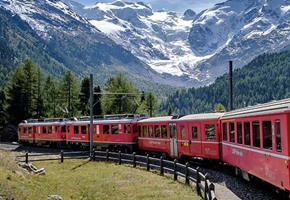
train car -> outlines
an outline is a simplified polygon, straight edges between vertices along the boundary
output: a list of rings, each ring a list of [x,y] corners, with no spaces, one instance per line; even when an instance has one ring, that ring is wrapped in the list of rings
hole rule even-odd
[[[221,155],[220,151],[221,147],[220,138],[220,119],[225,113],[204,113],[202,114],[193,114],[184,116],[178,119],[177,124],[176,122],[177,138],[178,140],[177,145],[179,156],[192,157],[196,157],[206,159],[212,159],[219,160],[221,159]]]
[[[236,110],[227,113],[221,118],[222,128],[222,157],[223,161],[235,167],[236,167],[236,172],[241,174],[247,181],[252,176],[257,177],[283,190],[290,190],[290,171],[289,167],[290,151],[290,99],[284,99],[286,100],[275,101],[263,104]]]
[[[86,120],[81,120],[77,118],[74,118],[74,120],[72,120],[67,123],[67,127],[66,144],[69,149],[84,148],[85,148],[89,147],[90,141],[89,135],[90,127],[89,129],[90,121]]]
[[[66,142],[66,135],[67,131],[66,126],[66,120],[64,119],[44,119],[40,120],[36,119],[33,119],[29,120],[25,120],[21,123],[19,125],[18,133],[18,137],[19,143],[25,144],[38,145],[47,145],[55,147],[61,146],[65,146]]]
[[[208,159],[215,159],[219,160],[221,156],[220,153],[220,128],[219,119],[224,113],[208,113],[206,114],[197,114],[182,116],[170,116],[150,118],[138,122],[139,130],[139,139],[138,137],[139,148],[144,151],[159,153],[162,153],[172,158],[181,158],[198,157]]]
[[[174,158],[178,158],[177,139],[176,128],[175,123],[176,125],[176,117],[170,116],[165,116],[163,117],[153,117],[146,119],[140,120],[138,123],[138,144],[139,150],[159,156],[163,154],[163,156],[168,156]]]
[[[138,138],[137,125],[138,120],[148,117],[144,115],[131,114],[133,115],[108,115],[94,118],[93,123],[93,144],[96,150],[104,150],[108,149],[111,151],[131,152],[137,150],[137,142]],[[68,126],[70,131],[67,135],[67,146],[88,147],[90,144],[90,124],[89,117],[83,117],[75,121],[71,121]]]
[[[25,120],[23,120],[18,126],[18,142],[21,144],[31,144],[31,145],[35,143],[35,136],[36,130],[35,123],[31,123],[31,121]]]

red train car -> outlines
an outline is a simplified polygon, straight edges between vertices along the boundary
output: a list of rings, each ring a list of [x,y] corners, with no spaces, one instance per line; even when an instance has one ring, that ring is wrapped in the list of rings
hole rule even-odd
[[[141,115],[131,114],[133,115],[108,115],[101,117],[93,119],[93,143],[94,147],[98,150],[104,150],[108,149],[111,151],[118,151],[129,152],[136,151],[137,149],[138,132],[137,131],[137,121],[147,116]],[[77,146],[88,147],[90,143],[90,122],[88,117],[73,121],[69,121],[68,126],[69,131],[67,135],[67,146]]]
[[[199,157],[205,159],[212,159],[219,160],[221,159],[221,155],[220,151],[221,147],[220,138],[220,119],[225,113],[204,113],[202,114],[197,114],[187,115],[178,119],[177,124],[176,122],[177,128],[177,132],[179,133],[178,138],[178,147],[180,156],[193,157]]]
[[[161,154],[168,155],[171,157],[178,157],[178,153],[176,139],[176,130],[174,125],[177,121],[171,116],[166,116],[162,117],[154,117],[146,119],[140,120],[138,123],[138,146],[140,150],[147,152],[153,152],[153,154]]]
[[[42,120],[33,119],[29,120],[25,120],[21,123],[19,124],[18,133],[18,137],[19,143],[37,145],[46,145],[58,147],[59,146],[65,146],[66,144],[66,136],[67,132],[66,125],[66,120],[60,119],[44,119]]]
[[[255,176],[284,190],[290,190],[290,171],[289,167],[290,151],[290,99],[286,99],[236,110],[227,113],[221,118],[222,128],[222,158],[224,162],[236,167],[236,172],[240,172],[246,180],[252,175]]]
[[[174,116],[158,117],[145,119],[138,122],[139,130],[139,136],[138,140],[139,148],[144,151],[152,151],[156,153],[163,153],[173,158],[194,157],[200,157],[208,159],[220,159],[220,128],[219,119],[224,113],[208,113],[206,114],[195,114],[178,117]]]

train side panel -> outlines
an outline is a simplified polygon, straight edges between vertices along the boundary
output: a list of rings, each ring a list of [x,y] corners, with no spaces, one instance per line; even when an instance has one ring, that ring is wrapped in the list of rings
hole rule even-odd
[[[138,141],[138,146],[141,151],[149,152],[153,152],[155,154],[160,154],[158,155],[165,154],[171,157],[178,157],[176,150],[171,152],[171,147],[173,148],[177,146],[177,142],[172,140],[174,140],[175,139],[170,140],[170,136],[174,137],[174,134],[169,134],[172,132],[176,133],[175,124],[175,123],[171,121],[172,116],[168,116],[164,117],[161,117],[151,118],[139,121],[138,124],[138,130],[139,134]]]
[[[223,161],[237,168],[243,176],[244,178],[248,179],[251,174],[284,190],[290,190],[289,178],[290,174],[289,167],[289,140],[290,116],[289,112],[282,112],[280,113],[271,114],[253,115],[236,118],[235,117],[222,120],[222,127],[223,143],[222,148],[223,156]]]
[[[38,145],[48,145],[56,147],[59,146],[64,146],[66,142],[66,132],[62,132],[63,129],[62,128],[60,123],[58,122],[54,123],[40,123],[35,125],[36,129],[35,138],[35,143]]]
[[[34,126],[26,123],[20,123],[18,127],[18,142],[22,144],[34,144],[35,142],[35,131],[36,133],[35,127],[32,127]]]
[[[39,121],[31,123],[27,122],[19,124],[18,138],[20,143],[27,143],[35,145],[44,145],[57,146],[61,146],[65,145],[66,141],[66,131],[62,132],[63,128],[61,127],[63,127],[60,122],[37,122]]]
[[[100,150],[103,149],[112,149],[110,150],[116,151],[120,150],[126,152],[132,152],[137,150],[137,144],[138,136],[137,127],[137,123],[138,122],[130,120],[132,121],[120,121],[101,123],[97,122],[94,126],[94,134],[93,138],[95,147]]]
[[[89,123],[90,125],[89,121],[71,121],[67,123],[67,137],[66,141],[68,146],[71,148],[71,147],[75,148],[82,147],[86,148],[89,147]]]
[[[205,159],[214,159],[218,160],[221,158],[220,147],[220,129],[219,118],[224,114],[220,113],[210,113],[206,114],[200,114],[190,115],[180,118],[177,123],[177,129],[179,134],[178,141],[178,147],[180,155],[181,156],[195,157],[199,157]]]

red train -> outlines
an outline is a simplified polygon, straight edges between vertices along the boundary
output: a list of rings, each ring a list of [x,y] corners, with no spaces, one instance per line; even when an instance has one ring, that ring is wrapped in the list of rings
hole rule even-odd
[[[171,116],[147,118],[139,115],[130,115],[106,116],[102,118],[96,118],[93,122],[93,142],[96,149],[100,149],[121,150],[126,152],[130,152],[140,150],[157,154],[163,154],[172,158],[190,158],[194,157],[225,162],[235,167],[237,172],[247,179],[251,176],[255,176],[265,181],[270,183],[283,190],[290,191],[290,172],[289,168],[290,152],[290,99],[285,99],[264,104],[253,106],[224,113],[212,113],[196,114],[181,116]],[[19,142],[23,143],[44,144],[55,146],[63,145],[74,146],[89,146],[89,130],[90,123],[87,117],[78,119],[64,120],[31,120],[19,124]]]
[[[79,147],[88,147],[90,143],[89,133],[90,129],[90,117],[79,117],[81,118],[60,119],[26,120],[19,124],[18,137],[20,143],[24,144],[43,145],[47,145],[55,147],[66,146],[70,148]],[[94,146],[97,150],[108,149],[111,151],[118,150],[125,152],[137,151],[137,144],[138,136],[137,121],[147,116],[145,115],[107,115],[101,117],[99,116],[94,118],[93,123],[93,141]]]

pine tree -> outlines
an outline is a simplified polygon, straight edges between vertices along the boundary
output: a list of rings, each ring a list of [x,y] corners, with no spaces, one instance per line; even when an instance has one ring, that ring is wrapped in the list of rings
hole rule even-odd
[[[64,113],[64,116],[67,117],[72,117],[78,115],[78,109],[80,91],[79,88],[79,83],[72,71],[67,71],[60,81],[60,103],[61,101],[60,107]]]
[[[2,141],[2,137],[3,129],[5,128],[6,124],[6,118],[7,120],[6,111],[6,103],[7,105],[6,99],[6,95],[4,89],[0,87],[0,117],[1,115],[0,120],[0,141]]]
[[[22,120],[30,118],[34,118],[38,117],[37,114],[38,90],[38,76],[39,76],[37,67],[35,65],[32,60],[26,60],[25,63],[19,66],[12,75],[8,84],[8,91],[7,93],[8,97],[7,101],[8,103],[8,111],[11,123],[17,125]]]
[[[132,113],[133,110],[136,105],[136,101],[138,102],[140,101],[139,92],[127,78],[122,74],[119,74],[113,78],[109,79],[105,86],[105,94],[106,92],[115,93],[120,93],[118,94],[106,95],[102,95],[101,101],[102,109],[105,115],[106,114],[117,114]],[[121,94],[123,93],[129,93],[127,94]]]
[[[220,103],[219,103],[215,105],[214,112],[226,112],[226,110],[225,106]]]
[[[36,108],[37,112],[37,118],[40,118],[44,116],[45,115],[44,108],[44,104],[43,93],[44,91],[42,82],[41,78],[42,80],[42,74],[40,68],[38,68],[38,74],[37,91],[37,100],[36,104],[37,104]]]
[[[44,87],[45,89],[43,94],[44,98],[44,116],[47,117],[58,117],[62,115],[58,106],[59,106],[59,97],[60,99],[59,89],[57,86],[57,81],[50,75],[49,74],[45,80]]]
[[[103,95],[99,94],[94,94],[94,112],[93,110],[94,115],[102,115],[103,111],[102,113],[101,100],[101,96]],[[100,93],[102,92],[100,86],[98,86],[94,88],[94,93]]]
[[[173,109],[171,105],[168,107],[167,115],[169,116],[172,115],[173,111]]]
[[[89,99],[90,101],[90,78],[88,77],[86,77],[82,80],[81,85],[81,90],[80,99],[79,110],[80,110],[82,115],[89,115],[90,111],[90,104]]]
[[[154,116],[158,108],[158,101],[156,96],[151,92],[150,92],[145,95],[145,98],[144,103],[145,109],[148,113],[149,111],[149,113],[151,117]]]

